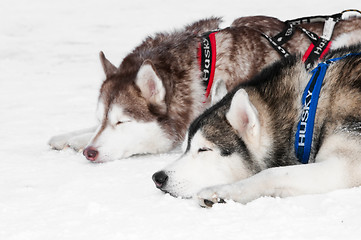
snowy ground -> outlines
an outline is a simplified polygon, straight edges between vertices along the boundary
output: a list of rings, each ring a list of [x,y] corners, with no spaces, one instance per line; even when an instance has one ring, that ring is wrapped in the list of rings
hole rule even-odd
[[[69,150],[57,152],[49,149],[46,142],[53,135],[91,126],[95,123],[94,114],[99,87],[104,76],[98,59],[98,52],[102,49],[113,63],[119,64],[122,58],[147,35],[162,30],[170,30],[200,18],[213,15],[225,17],[225,26],[237,17],[262,14],[276,16],[283,20],[310,15],[335,13],[348,8],[361,8],[359,0],[330,2],[305,0],[291,2],[287,0],[273,2],[264,0],[242,1],[193,0],[171,1],[162,0],[144,1],[139,0],[125,1],[116,0],[100,1],[1,0],[0,8],[0,152],[2,156],[0,162],[0,239],[27,239],[41,240],[54,239],[274,239],[358,239],[361,234],[361,188],[337,191],[328,194],[296,197],[284,199],[262,198],[245,205],[233,203],[217,205],[212,209],[202,209],[192,200],[176,199],[162,193],[154,187],[150,175],[178,157],[177,153],[133,158],[104,164],[91,164],[80,154]]]

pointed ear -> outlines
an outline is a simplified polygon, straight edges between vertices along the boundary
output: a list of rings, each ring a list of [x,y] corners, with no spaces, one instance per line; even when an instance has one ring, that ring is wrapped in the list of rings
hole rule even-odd
[[[213,105],[223,98],[227,93],[227,89],[225,83],[222,79],[217,79],[213,84],[211,92],[211,105]]]
[[[244,89],[240,89],[234,95],[231,103],[230,108],[226,115],[227,120],[236,131],[239,136],[243,138],[243,140],[251,144],[258,144],[260,139],[260,125],[258,116],[258,112],[250,101],[247,93]]]
[[[139,88],[141,92],[143,97],[147,100],[147,102],[158,107],[160,111],[165,113],[166,109],[165,98],[166,91],[164,87],[163,83],[156,71],[155,67],[150,60],[145,60],[139,70],[135,82]]]
[[[107,78],[112,75],[116,73],[117,69],[105,56],[103,52],[101,51],[99,54],[100,60],[104,71]]]

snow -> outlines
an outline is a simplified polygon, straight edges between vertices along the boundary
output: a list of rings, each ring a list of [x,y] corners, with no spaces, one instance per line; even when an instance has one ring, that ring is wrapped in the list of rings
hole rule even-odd
[[[68,150],[58,152],[49,149],[47,142],[50,136],[92,126],[95,122],[94,114],[100,84],[104,77],[98,57],[99,50],[103,50],[112,62],[118,65],[123,57],[146,36],[157,31],[171,30],[197,19],[210,16],[224,16],[226,26],[236,17],[262,14],[274,16],[284,20],[310,15],[332,14],[348,8],[359,8],[359,0],[325,2],[308,0],[300,1],[276,1],[256,0],[246,3],[242,1],[193,0],[171,1],[160,0],[146,1],[137,0],[127,1],[112,0],[102,1],[90,0],[86,1],[1,0],[0,7],[0,152],[2,156],[0,162],[0,239],[13,240],[32,239],[183,239],[359,239],[361,232],[360,224],[361,208],[361,188],[341,190],[326,194],[302,196],[283,199],[264,197],[245,205],[232,202],[215,206],[211,209],[201,209],[194,200],[177,199],[162,193],[154,187],[151,177],[153,173],[178,157],[180,152],[149,156],[142,156],[101,164],[91,164],[81,154]]]

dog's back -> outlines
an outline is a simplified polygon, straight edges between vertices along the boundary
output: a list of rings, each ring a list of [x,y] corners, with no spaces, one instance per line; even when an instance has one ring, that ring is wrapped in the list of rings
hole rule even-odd
[[[129,136],[111,131],[107,134],[101,134],[105,128],[104,124],[95,132],[84,132],[84,134],[68,134],[51,139],[49,143],[54,149],[61,149],[67,146],[80,150],[87,146],[84,154],[89,160],[93,161],[102,159],[101,155],[106,155],[108,160],[115,159],[142,153],[155,153],[167,151],[180,143],[183,139],[187,128],[192,120],[206,108],[213,104],[223,97],[226,92],[231,90],[241,82],[249,81],[262,69],[281,57],[261,34],[263,32],[273,36],[282,30],[286,24],[272,17],[258,16],[238,19],[230,28],[217,31],[215,37],[217,50],[215,56],[214,82],[210,81],[205,81],[201,78],[202,72],[199,62],[200,45],[206,31],[213,30],[219,27],[220,19],[216,18],[205,19],[189,25],[178,31],[159,33],[147,38],[126,57],[118,68],[114,66],[102,55],[102,63],[106,70],[107,79],[102,85],[98,108],[105,110],[99,119],[107,119],[108,112],[123,116],[114,123],[129,122],[130,117],[136,122],[153,122],[158,129],[157,134],[162,141],[154,142],[149,131],[143,131],[136,138],[133,132]],[[291,41],[284,45],[292,53],[304,52],[310,44],[309,40],[298,30]],[[342,29],[355,31],[361,28],[359,20],[337,22],[334,37],[339,37]],[[124,144],[129,142],[129,138],[148,140],[147,144]],[[319,35],[323,27],[315,22],[306,26],[314,28]],[[350,39],[345,39],[344,43],[349,45]],[[209,96],[205,101],[205,91]],[[148,146],[146,150],[138,146]],[[115,142],[122,142],[119,147]],[[127,140],[120,141],[124,136]],[[119,140],[115,141],[110,135]]]

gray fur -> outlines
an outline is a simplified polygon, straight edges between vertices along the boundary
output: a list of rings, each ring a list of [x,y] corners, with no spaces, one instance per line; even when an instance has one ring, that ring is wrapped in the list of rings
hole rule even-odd
[[[237,181],[225,183],[221,182],[214,186],[205,185],[197,195],[200,205],[208,207],[215,203],[230,200],[245,203],[261,196],[278,196],[282,197],[313,193],[321,193],[342,188],[361,186],[361,160],[360,156],[361,138],[361,55],[345,58],[330,65],[324,79],[319,99],[315,122],[310,163],[306,165],[299,165],[294,149],[295,134],[302,110],[301,99],[304,90],[311,76],[305,69],[299,57],[293,57],[282,60],[265,69],[248,83],[241,84],[225,96],[222,100],[199,116],[190,126],[188,133],[188,146],[184,156],[192,154],[193,158],[200,158],[194,153],[189,153],[192,149],[194,136],[201,134],[204,138],[204,142],[209,142],[215,146],[211,151],[212,159],[217,159],[217,154],[220,162],[228,161],[229,157],[236,156],[243,165],[243,170],[238,170],[239,176]],[[252,105],[255,109],[260,124],[261,142],[267,140],[265,152],[260,154],[254,151],[255,146],[251,145],[251,141],[237,131],[227,117],[233,100],[240,90],[245,90]],[[361,52],[361,45],[357,45],[350,48],[343,48],[330,53],[325,59],[343,56],[351,52]],[[176,173],[180,168],[178,163],[175,168],[173,163],[164,169],[164,173],[169,174],[167,181],[172,183],[179,180],[172,179],[173,175],[182,180]],[[160,188],[164,191],[169,192],[173,195],[189,197],[192,193],[185,194],[185,189],[179,194],[164,183]],[[241,173],[248,173],[249,177],[242,180]],[[196,180],[202,182],[202,175],[207,173],[200,173]],[[205,158],[202,164],[208,165]],[[232,169],[232,164],[227,166]]]

